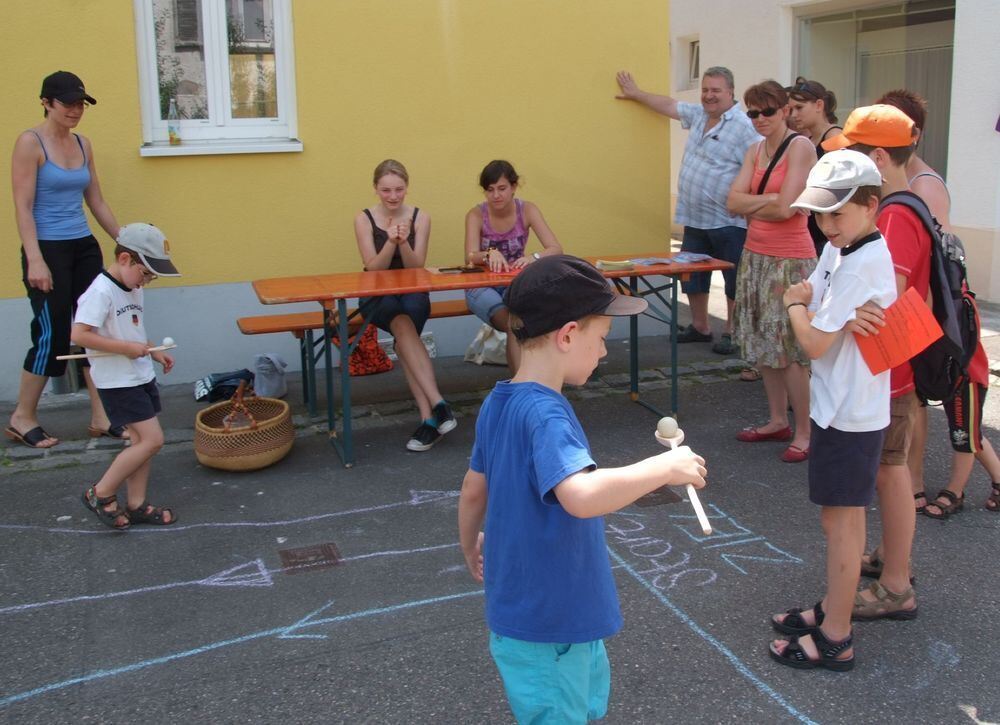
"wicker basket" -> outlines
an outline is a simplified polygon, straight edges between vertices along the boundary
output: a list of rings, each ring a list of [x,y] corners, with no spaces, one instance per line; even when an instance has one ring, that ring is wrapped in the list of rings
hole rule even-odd
[[[273,464],[285,457],[291,449],[294,441],[294,431],[288,403],[278,399],[265,397],[244,397],[239,393],[231,400],[219,402],[199,412],[196,416],[194,446],[199,462],[210,467],[234,471],[247,471],[260,469]],[[230,425],[234,415],[240,415],[245,422],[241,425]]]

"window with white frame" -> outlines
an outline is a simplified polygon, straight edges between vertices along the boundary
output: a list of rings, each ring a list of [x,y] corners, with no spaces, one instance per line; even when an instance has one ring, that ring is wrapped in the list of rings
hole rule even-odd
[[[700,42],[697,38],[689,42],[688,47],[688,73],[687,80],[690,88],[699,88],[701,79],[700,66]]]
[[[302,150],[297,138],[290,0],[135,0],[143,133],[142,155],[198,153],[225,153]],[[177,105],[181,143],[178,147],[168,145],[168,112],[172,98]]]

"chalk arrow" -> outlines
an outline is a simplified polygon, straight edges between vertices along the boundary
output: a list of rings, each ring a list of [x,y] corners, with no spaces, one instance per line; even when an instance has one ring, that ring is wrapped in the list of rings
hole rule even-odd
[[[458,497],[461,493],[457,491],[417,490],[410,490],[410,505],[418,505],[434,501]]]
[[[270,573],[262,560],[259,558],[254,561],[231,568],[205,578],[197,583],[206,586],[235,586],[268,587],[274,584]]]

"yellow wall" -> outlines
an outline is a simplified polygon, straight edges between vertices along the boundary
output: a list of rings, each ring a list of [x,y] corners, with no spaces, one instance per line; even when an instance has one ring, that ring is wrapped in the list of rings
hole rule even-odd
[[[370,172],[385,156],[400,159],[412,175],[408,201],[428,210],[433,218],[429,264],[457,264],[462,258],[464,213],[483,198],[475,180],[485,162],[507,157],[522,176],[521,196],[537,203],[568,252],[584,254],[665,250],[669,227],[667,123],[653,114],[614,99],[614,71],[629,67],[651,88],[668,87],[668,4],[662,0],[630,0],[624,19],[621,5],[603,0],[507,0],[504,4],[479,0],[295,0],[293,7],[299,135],[306,150],[297,154],[140,158],[141,136],[133,9],[125,0],[42,0],[9,4],[0,34],[6,59],[0,70],[7,106],[0,120],[0,136],[11,148],[17,133],[42,119],[37,97],[42,76],[61,67],[79,74],[100,103],[88,110],[79,130],[93,140],[102,188],[120,222],[151,221],[165,229],[183,279],[156,285],[209,284],[316,271],[348,271],[360,267],[352,230],[353,215],[373,200]],[[0,228],[6,230],[6,261],[0,269],[0,297],[22,296],[13,210],[8,198],[0,207]],[[3,177],[9,179],[9,152],[3,152]]]

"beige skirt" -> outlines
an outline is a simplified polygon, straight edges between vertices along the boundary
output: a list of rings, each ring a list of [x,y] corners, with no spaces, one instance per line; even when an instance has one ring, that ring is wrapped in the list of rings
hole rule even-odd
[[[735,310],[735,329],[734,342],[739,345],[743,358],[755,365],[785,369],[790,363],[809,364],[809,360],[796,341],[782,298],[787,288],[809,277],[818,262],[815,258],[800,259],[768,256],[744,250],[737,275]]]

